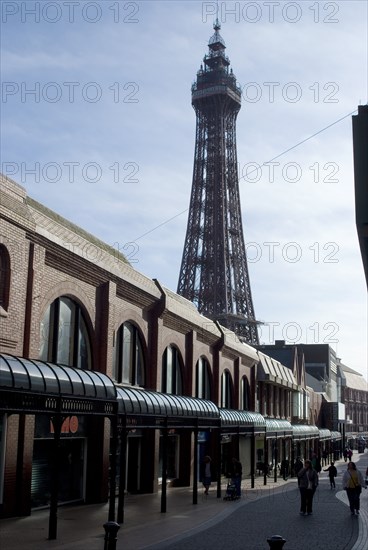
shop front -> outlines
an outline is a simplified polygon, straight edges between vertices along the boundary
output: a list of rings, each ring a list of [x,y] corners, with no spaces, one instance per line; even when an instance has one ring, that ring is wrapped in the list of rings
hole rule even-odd
[[[58,499],[60,504],[85,500],[85,484],[87,441],[86,424],[87,418],[82,416],[67,416],[61,426],[59,450],[59,492]],[[51,496],[50,492],[52,471],[51,464],[53,456],[54,428],[52,418],[44,415],[37,415],[35,421],[35,437],[33,447],[31,491],[31,507],[36,508],[49,506]]]
[[[135,475],[142,492],[154,492],[160,485],[161,489],[161,512],[166,512],[167,504],[167,488],[171,486],[188,486],[193,483],[193,503],[197,503],[197,495],[199,475],[199,462],[202,452],[212,450],[217,465],[217,435],[219,431],[220,419],[219,408],[210,401],[183,396],[179,396],[125,386],[117,386],[118,419],[120,470],[117,474],[119,479],[118,523],[124,522],[124,493],[128,489],[127,468],[131,460],[130,456],[133,430],[141,434],[141,447],[145,451],[140,453],[140,461],[135,461],[136,469]]]
[[[292,425],[292,464],[294,467],[295,461],[298,457],[302,460],[309,459],[312,457],[313,452],[316,452],[316,447],[320,435],[317,427],[312,425]],[[292,472],[293,474],[293,467]]]
[[[0,359],[0,412],[2,420],[1,455],[2,462],[0,472],[4,473],[4,463],[7,463],[7,476],[1,478],[3,516],[30,514],[32,508],[49,507],[49,540],[57,539],[57,508],[60,503],[83,500],[86,488],[86,473],[87,439],[89,421],[93,427],[95,445],[101,446],[95,426],[106,418],[115,419],[117,410],[116,390],[112,381],[102,373],[89,371],[1,354]],[[110,499],[109,519],[114,520],[114,499]],[[111,472],[115,471],[114,461],[111,462]],[[17,429],[16,435],[10,428]],[[94,458],[93,463],[100,462]],[[20,462],[24,467],[18,468]]]
[[[292,431],[292,426],[289,421],[282,419],[265,418],[266,425],[265,442],[265,454],[266,458],[267,474],[272,476],[276,483],[279,474],[285,479],[290,475]],[[267,479],[265,474],[265,476],[265,482]]]
[[[227,476],[230,469],[231,461],[233,457],[240,460],[242,464],[243,476],[250,476],[251,480],[251,486],[254,487],[255,481],[258,453],[256,452],[264,440],[266,425],[264,417],[260,414],[255,412],[224,409],[220,409],[221,425],[221,469],[223,474]]]

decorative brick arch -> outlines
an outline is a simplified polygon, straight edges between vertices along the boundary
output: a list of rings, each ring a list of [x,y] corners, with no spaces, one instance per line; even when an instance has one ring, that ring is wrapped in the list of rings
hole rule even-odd
[[[129,322],[135,325],[139,331],[142,339],[142,343],[147,349],[148,332],[147,323],[143,320],[142,316],[136,311],[132,309],[125,309],[123,314],[119,315],[117,320],[115,321],[113,329],[116,334],[123,323]]]
[[[230,369],[225,366],[222,370],[219,379],[219,383],[220,385],[219,390],[219,394],[221,405],[227,408],[233,408],[233,405],[230,406],[227,402],[224,406],[222,403],[223,400],[228,401],[229,399],[231,403],[234,403],[234,376]],[[227,389],[229,393],[223,397],[222,390],[223,376],[227,376],[229,385]]]
[[[84,312],[86,321],[88,328],[91,332],[91,337],[94,337],[94,326],[95,312],[95,306],[82,288],[77,283],[69,281],[64,281],[56,285],[44,296],[40,308],[40,319],[42,319],[48,306],[54,302],[58,298],[65,296],[77,302],[82,308]]]
[[[164,352],[167,347],[171,345],[172,346],[176,347],[179,351],[184,365],[185,367],[185,360],[184,362],[185,354],[185,344],[182,339],[181,335],[171,331],[169,335],[168,333],[162,341],[162,352]]]
[[[143,370],[144,386],[146,386],[149,379],[148,365],[149,365],[148,356],[148,347],[146,335],[144,331],[147,330],[146,326],[141,317],[135,312],[131,310],[125,311],[126,315],[119,317],[119,322],[114,325],[114,342],[112,350],[113,356],[113,370],[112,375],[113,379],[117,380],[116,374],[120,369],[123,370],[123,366],[121,362],[121,357],[119,361],[119,346],[121,346],[120,331],[125,324],[130,324],[135,330],[139,340],[139,344],[143,357]],[[119,379],[118,383],[122,383]]]
[[[10,288],[11,278],[11,261],[9,251],[5,244],[0,243],[0,279],[1,283],[0,294],[0,313],[4,313],[7,311],[9,303]]]
[[[95,318],[95,306],[82,288],[76,282],[63,281],[63,282],[55,285],[44,297],[40,309],[39,323],[41,323],[47,309],[57,298],[66,297],[74,301],[80,306],[90,339],[90,344],[92,356],[92,367],[93,369],[96,355],[96,335],[94,322]]]

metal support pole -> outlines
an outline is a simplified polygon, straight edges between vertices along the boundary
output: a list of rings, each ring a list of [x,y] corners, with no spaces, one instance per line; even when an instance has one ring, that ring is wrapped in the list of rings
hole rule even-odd
[[[293,477],[295,475],[294,466],[296,457],[295,454],[295,443],[292,443],[291,448],[290,465],[289,469],[290,475]]]
[[[54,430],[53,453],[53,458],[51,468],[51,491],[50,504],[49,525],[48,540],[56,540],[57,536],[57,514],[58,500],[59,478],[59,467],[61,428],[64,418],[59,414],[51,418]]]
[[[115,522],[115,511],[116,489],[116,465],[117,443],[118,436],[117,421],[117,414],[111,418],[111,432],[112,432],[110,440],[110,469],[109,484],[110,490],[109,499],[109,503],[108,522]]]
[[[216,451],[217,453],[217,498],[221,498],[221,432],[220,427],[216,430],[217,434],[217,441],[216,439],[217,447]]]
[[[276,435],[274,446],[274,482],[277,482],[277,473],[278,455],[278,442],[277,437]]]
[[[163,430],[162,443],[162,481],[161,504],[161,513],[166,513],[166,502],[167,486],[166,488],[167,482],[167,456],[168,440],[168,436],[167,421],[166,425]]]
[[[197,504],[198,502],[198,429],[194,429],[194,450],[193,471],[193,504]]]
[[[124,523],[124,503],[125,497],[126,475],[126,469],[127,447],[127,435],[128,433],[125,427],[122,427],[120,435],[120,469],[119,492],[117,518],[118,523],[120,524]]]
[[[267,485],[268,465],[269,460],[268,453],[268,443],[267,438],[265,433],[264,440],[264,471],[263,469],[264,475],[264,485]]]
[[[116,550],[117,536],[118,530],[120,529],[120,525],[118,523],[111,521],[107,521],[103,526],[105,530],[104,546],[104,550]]]
[[[255,486],[255,434],[253,433],[251,437],[251,467],[250,471],[251,477],[251,488],[254,488]]]

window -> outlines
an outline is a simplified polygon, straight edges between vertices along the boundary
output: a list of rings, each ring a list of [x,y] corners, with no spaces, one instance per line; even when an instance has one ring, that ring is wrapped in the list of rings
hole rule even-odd
[[[10,279],[10,257],[7,248],[1,244],[0,247],[0,310],[4,312],[8,310],[9,301]]]
[[[211,394],[210,371],[210,366],[206,358],[200,357],[196,365],[196,376],[195,397],[210,400],[211,398]]]
[[[226,371],[222,374],[221,379],[221,407],[224,408],[232,408],[232,380],[229,371]]]
[[[242,376],[244,377],[241,380],[241,386],[240,405],[240,409],[245,410],[250,410],[250,388],[248,380],[246,376]]]
[[[70,298],[62,297],[56,299],[48,308],[42,320],[40,330],[40,359],[46,361],[54,362],[87,370],[92,368],[92,362],[90,342],[86,323],[80,306]]]
[[[161,390],[162,392],[176,395],[182,395],[182,362],[179,350],[172,346],[168,346],[163,354],[162,367],[162,377]]]
[[[116,351],[114,374],[114,379],[119,383],[141,386],[145,386],[145,370],[143,350],[141,338],[137,327],[129,322],[125,322],[119,329],[117,334]]]

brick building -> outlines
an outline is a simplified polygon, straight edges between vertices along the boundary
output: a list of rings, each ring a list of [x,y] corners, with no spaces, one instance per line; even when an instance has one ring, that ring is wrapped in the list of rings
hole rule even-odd
[[[192,303],[135,270],[119,252],[35,201],[13,180],[1,178],[0,257],[0,516],[28,515],[32,508],[66,502],[105,502],[116,484],[120,500],[125,492],[156,492],[160,484],[192,485],[195,493],[201,458],[208,453],[215,458],[217,484],[233,456],[240,457],[246,475],[256,476],[256,462],[274,466],[285,460],[292,461],[297,444],[299,454],[306,456],[312,446],[317,448],[320,435],[317,426],[308,426],[310,416],[302,367],[292,369],[238,340],[235,334],[201,315]],[[59,489],[49,489],[56,477],[59,481]]]

